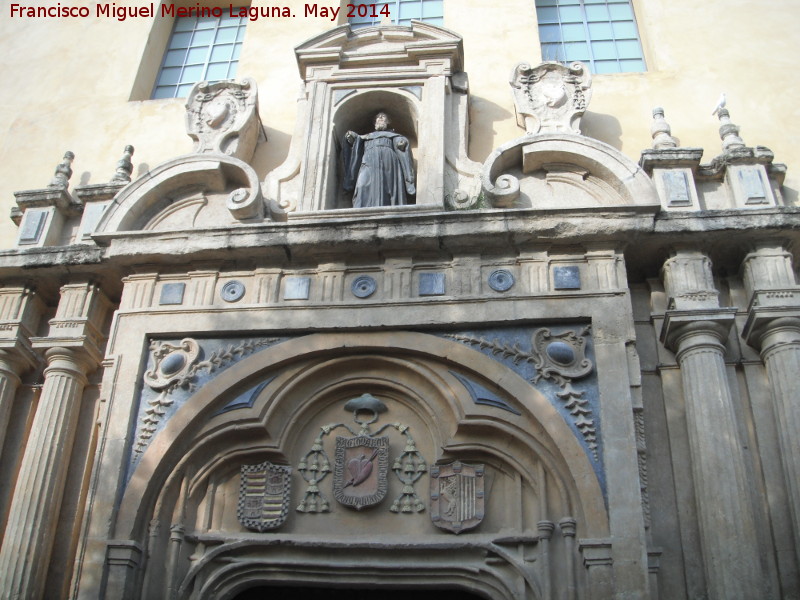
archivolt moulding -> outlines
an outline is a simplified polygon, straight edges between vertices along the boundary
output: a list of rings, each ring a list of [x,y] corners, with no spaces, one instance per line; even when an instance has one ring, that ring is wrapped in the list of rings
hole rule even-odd
[[[501,146],[490,155],[484,164],[481,176],[482,190],[495,207],[580,208],[635,205],[659,207],[659,201],[653,183],[638,165],[607,144],[577,134],[542,134],[523,136]]]
[[[110,204],[93,234],[97,242],[102,244],[105,236],[119,232],[143,230],[162,213],[171,209],[179,202],[197,197],[198,191],[205,195],[227,195],[226,205],[232,222],[243,219],[263,217],[264,209],[259,180],[254,170],[244,161],[225,155],[208,153],[176,157],[164,163],[137,179],[121,190]]]

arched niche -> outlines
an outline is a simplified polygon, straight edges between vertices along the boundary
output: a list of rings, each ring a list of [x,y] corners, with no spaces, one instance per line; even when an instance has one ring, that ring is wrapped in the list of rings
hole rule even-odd
[[[602,142],[578,134],[537,134],[523,136],[501,146],[490,155],[484,164],[481,179],[483,191],[494,206],[551,209],[580,209],[621,206],[649,206],[655,210],[659,205],[657,193],[651,180],[638,165],[612,147]]]
[[[283,219],[300,217],[307,212],[343,208],[348,204],[341,196],[338,157],[338,147],[345,132],[339,130],[346,120],[354,123],[353,130],[363,134],[372,130],[374,113],[381,109],[397,113],[392,115],[395,130],[406,135],[413,133],[416,168],[417,207],[443,208],[445,153],[448,137],[464,138],[466,114],[449,114],[453,89],[463,89],[466,81],[463,71],[463,45],[460,36],[444,28],[416,21],[410,26],[392,25],[351,29],[347,26],[337,27],[308,40],[295,48],[299,71],[304,83],[298,107],[298,120],[287,160],[267,176],[264,183],[265,193],[272,216]]]
[[[257,582],[312,583],[321,572],[344,585],[379,580],[401,585],[455,585],[480,590],[489,598],[513,598],[518,585],[530,590],[526,597],[539,597],[543,573],[574,585],[577,574],[568,572],[569,539],[554,535],[548,552],[560,560],[544,560],[538,534],[542,522],[554,524],[566,517],[576,519],[581,537],[605,537],[609,530],[602,493],[588,457],[565,422],[546,398],[508,368],[459,343],[424,334],[394,332],[367,334],[315,334],[282,343],[241,360],[201,388],[176,412],[143,455],[124,493],[114,535],[146,547],[140,581],[129,597],[152,597],[169,588],[181,598],[228,597]],[[391,483],[385,503],[359,512],[335,504],[332,513],[304,514],[295,510],[306,483],[294,475],[289,515],[279,529],[265,533],[248,532],[236,519],[241,466],[267,461],[295,467],[323,426],[350,419],[343,403],[365,392],[378,396],[389,408],[385,422],[407,425],[429,465],[459,461],[487,466],[486,517],[475,530],[456,536],[433,527],[427,512],[397,515],[386,509],[399,488]],[[462,383],[465,376],[500,399],[500,406],[477,403]],[[425,501],[429,483],[425,475],[416,493]],[[406,579],[409,565],[423,573],[413,581]],[[539,561],[535,570],[527,567],[532,555]],[[496,582],[478,589],[477,581]],[[340,560],[331,566],[332,553]],[[368,557],[376,562],[365,568]]]
[[[119,192],[105,211],[93,234],[100,244],[117,233],[147,230],[162,230],[177,231],[235,223],[241,220],[262,216],[264,212],[260,186],[256,172],[244,161],[226,155],[210,153],[180,156],[164,163],[136,179]]]
[[[342,169],[341,148],[344,136],[349,130],[361,135],[374,131],[375,116],[380,112],[386,113],[391,119],[389,129],[401,134],[407,138],[414,158],[415,172],[417,171],[418,123],[420,108],[419,98],[414,95],[420,91],[401,89],[391,90],[381,89],[353,91],[345,95],[334,107],[332,122],[332,131],[334,152],[331,157],[337,174],[336,191],[336,202],[333,208],[352,208],[352,193],[345,192],[342,187]],[[415,199],[411,198],[409,203],[413,204]]]

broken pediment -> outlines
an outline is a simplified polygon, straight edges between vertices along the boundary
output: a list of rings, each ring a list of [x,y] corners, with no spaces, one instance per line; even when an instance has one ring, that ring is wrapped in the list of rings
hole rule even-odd
[[[503,145],[490,155],[484,165],[481,178],[483,191],[494,207],[506,207],[554,209],[589,208],[604,206],[645,205],[659,206],[659,202],[652,182],[638,165],[607,144],[575,134],[541,134],[533,136],[528,135]]]
[[[106,234],[124,231],[155,230],[184,230],[202,227],[215,227],[234,224],[243,219],[263,217],[263,203],[258,178],[254,170],[244,162],[235,158],[219,154],[183,155],[162,164],[125,187],[109,205],[95,231],[98,242]]]

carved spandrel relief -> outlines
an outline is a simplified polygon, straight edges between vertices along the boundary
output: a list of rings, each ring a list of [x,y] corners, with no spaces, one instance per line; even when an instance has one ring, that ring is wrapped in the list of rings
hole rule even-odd
[[[555,62],[546,62],[534,67],[527,63],[519,63],[512,72],[510,82],[513,92],[518,125],[526,130],[527,134],[562,132],[580,134],[579,124],[591,98],[591,74],[584,63],[574,62],[568,66]]]
[[[287,466],[275,465],[268,461],[255,465],[242,465],[241,470],[241,479],[237,512],[237,517],[241,524],[248,529],[260,532],[278,528],[284,523],[288,514],[290,498],[291,468]]]
[[[150,355],[148,368],[143,377],[144,388],[139,401],[139,414],[131,462],[137,461],[166,422],[199,386],[233,363],[262,348],[278,343],[283,338],[248,339],[232,342],[221,340],[201,343],[191,338],[185,338],[177,342],[156,340],[150,342]]]
[[[575,381],[587,378],[594,372],[594,363],[587,354],[587,344],[591,331],[589,326],[578,329],[540,328],[529,333],[521,331],[503,331],[469,332],[454,334],[445,334],[445,336],[472,347],[505,364],[546,394],[559,409],[581,439],[596,468],[600,469],[599,423],[596,404],[596,389],[594,385],[574,385]]]
[[[457,534],[476,527],[480,524],[484,516],[485,499],[484,482],[484,464],[472,465],[456,461],[449,464],[431,467],[430,492],[431,507],[430,511],[432,522],[438,527]]]
[[[254,151],[259,133],[257,89],[254,80],[247,78],[240,83],[229,81],[215,83],[201,82],[195,85],[189,94],[186,109],[186,132],[195,142],[195,153],[219,153],[249,161]]]
[[[402,491],[390,507],[391,512],[400,513],[421,512],[426,507],[417,494],[415,486],[419,480],[427,471],[427,464],[409,431],[409,426],[399,423],[382,424],[374,433],[370,428],[388,408],[383,402],[370,394],[366,393],[347,402],[344,409],[353,413],[353,420],[359,427],[357,432],[349,424],[337,423],[322,426],[309,452],[303,456],[297,469],[307,484],[305,494],[296,511],[303,513],[323,513],[332,511],[330,502],[320,488],[320,484],[333,472],[333,493],[337,501],[344,505],[358,510],[381,503],[388,490],[389,450],[390,437],[379,435],[387,431],[396,430],[405,442],[404,451],[394,458],[391,469],[402,486]],[[345,429],[352,436],[336,436],[335,462],[333,467],[325,447],[329,435],[337,429]]]

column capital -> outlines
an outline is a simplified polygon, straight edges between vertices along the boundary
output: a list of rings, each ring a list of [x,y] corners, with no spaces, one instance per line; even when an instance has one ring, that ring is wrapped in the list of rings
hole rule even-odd
[[[742,335],[748,345],[760,350],[766,335],[771,331],[777,328],[785,328],[788,324],[800,320],[800,287],[791,289],[771,290],[758,290],[754,292],[748,310],[748,316],[742,331]]]
[[[736,307],[724,307],[720,308],[695,310],[668,310],[665,314],[664,322],[661,329],[660,340],[667,348],[674,352],[686,349],[684,340],[694,336],[698,343],[702,343],[701,337],[709,338],[709,342],[724,346],[735,318]]]
[[[92,339],[86,336],[82,336],[78,338],[32,338],[32,348],[42,354],[48,362],[48,368],[53,366],[56,361],[67,361],[77,366],[78,371],[85,375],[94,371],[103,359],[103,353],[96,345]],[[61,366],[71,371],[77,370],[62,363]]]

